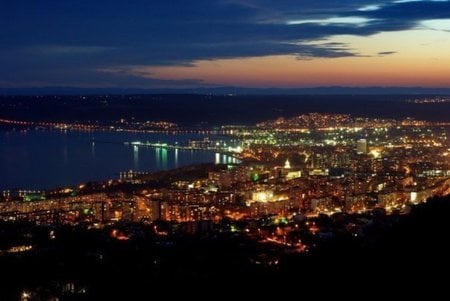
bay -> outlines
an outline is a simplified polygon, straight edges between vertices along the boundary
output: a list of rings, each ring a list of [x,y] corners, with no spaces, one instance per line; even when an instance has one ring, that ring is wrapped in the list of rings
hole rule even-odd
[[[115,132],[69,132],[29,130],[25,131],[0,131],[0,190],[11,189],[44,189],[77,185],[84,182],[105,180],[118,178],[120,172],[129,170],[151,172],[176,168],[193,164],[214,162],[219,163],[230,162],[231,158],[208,151],[197,151],[139,147],[124,144],[124,142],[139,141],[154,143],[158,142],[172,144],[176,142],[181,145],[185,144],[191,139],[203,139],[202,135],[193,134],[185,135],[169,135]]]

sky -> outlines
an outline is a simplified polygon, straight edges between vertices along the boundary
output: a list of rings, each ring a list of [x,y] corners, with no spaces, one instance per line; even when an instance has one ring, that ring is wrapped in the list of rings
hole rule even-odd
[[[370,86],[395,86],[450,87],[450,1],[384,0],[137,0],[130,1],[116,0],[1,0],[0,8],[0,88],[54,87],[115,88],[181,88],[226,86],[267,88],[272,87],[287,88],[329,86],[363,87]]]

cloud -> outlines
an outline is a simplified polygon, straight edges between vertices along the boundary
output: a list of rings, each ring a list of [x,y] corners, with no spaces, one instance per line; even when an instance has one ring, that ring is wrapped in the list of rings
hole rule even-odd
[[[422,21],[420,24],[421,27],[432,30],[441,31],[450,32],[450,18],[448,19],[435,19]]]
[[[26,48],[25,50],[33,53],[47,55],[85,55],[101,53],[112,50],[114,50],[114,47],[90,46],[76,46],[54,45],[50,45],[46,46],[34,46]]]
[[[332,24],[349,25],[364,26],[368,24],[370,22],[375,20],[362,17],[332,17],[330,18],[323,19],[319,19],[313,20],[315,19],[297,20],[292,20],[287,22],[288,25],[307,24],[309,23],[316,24],[324,26]]]
[[[193,60],[280,54],[296,54],[302,52],[302,48],[298,45],[293,48],[292,43],[319,38],[334,34],[355,34],[355,24],[348,24],[349,16],[339,16],[360,6],[375,2],[362,0],[357,4],[350,0],[334,1],[327,0],[307,1],[290,0],[280,1],[257,0],[253,1],[208,0],[184,1],[135,1],[131,4],[120,1],[84,1],[52,1],[51,9],[47,11],[33,1],[21,9],[5,8],[0,19],[0,24],[6,34],[0,35],[0,44],[5,45],[15,45],[29,47],[37,42],[42,51],[51,54],[86,54],[115,47],[119,51],[112,51],[99,62],[109,64],[114,61],[125,64],[152,64],[157,65],[186,63]],[[326,23],[286,25],[289,20],[307,20],[312,18],[317,19],[325,18]],[[309,45],[303,52],[312,52]],[[324,51],[316,51],[320,55]]]
[[[365,55],[342,45],[335,45],[319,42],[331,36],[338,35],[369,36],[380,32],[406,30],[422,26],[423,22],[429,20],[444,20],[450,18],[450,1],[442,1],[342,0],[286,0],[282,1],[262,0],[239,0],[153,1],[139,0],[128,2],[118,0],[78,1],[66,1],[50,0],[45,7],[33,0],[23,1],[7,1],[0,10],[0,73],[0,79],[9,80],[22,74],[32,77],[32,69],[55,76],[60,76],[68,69],[103,71],[116,66],[132,66],[191,65],[198,60],[207,60],[275,55],[294,55],[301,59],[318,57],[331,58]],[[99,72],[101,78],[106,72]]]
[[[391,55],[397,53],[396,51],[381,51],[383,52],[378,52],[377,54],[378,56],[382,56]]]
[[[421,21],[432,20],[446,19],[450,18],[450,1],[397,1],[392,3],[382,5],[378,8],[380,9],[352,12],[346,14],[349,15],[370,18],[377,20],[368,26],[374,30],[374,31],[401,30],[413,28],[419,25]]]
[[[124,67],[123,70],[116,68],[97,70],[88,67],[84,68],[69,68],[59,69],[43,72],[38,71],[22,73],[16,76],[11,76],[10,81],[0,81],[0,87],[9,87],[9,88],[30,86],[34,87],[47,86],[82,87],[90,87],[121,88],[126,87],[143,88],[154,87],[158,88],[169,87],[177,87],[208,86],[201,79],[185,79],[179,80],[161,79],[153,77],[148,73],[144,74],[144,71],[138,72],[134,72],[129,67]],[[128,72],[124,72],[126,68],[130,69]]]

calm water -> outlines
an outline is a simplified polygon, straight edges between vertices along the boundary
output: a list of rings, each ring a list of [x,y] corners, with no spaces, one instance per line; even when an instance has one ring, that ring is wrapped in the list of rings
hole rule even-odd
[[[128,146],[120,143],[127,141],[143,141],[173,143],[183,143],[191,139],[202,139],[200,135],[159,135],[120,133],[106,133],[54,132],[32,131],[23,132],[13,131],[0,131],[0,190],[5,189],[25,188],[30,189],[41,189],[72,185],[95,180],[103,180],[119,177],[119,172],[128,170],[141,171],[154,171],[170,169],[191,164],[211,162],[227,162],[231,158],[209,152],[195,151],[169,150]],[[117,143],[101,143],[100,141],[119,142]],[[96,139],[97,143],[92,143],[92,138]]]

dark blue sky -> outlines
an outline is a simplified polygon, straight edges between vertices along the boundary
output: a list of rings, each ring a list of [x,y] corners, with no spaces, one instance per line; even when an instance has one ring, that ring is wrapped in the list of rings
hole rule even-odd
[[[403,32],[423,28],[428,23],[426,30],[445,32],[450,30],[444,23],[450,21],[450,2],[445,1],[305,0],[270,1],[266,0],[216,0],[174,1],[64,0],[2,0],[0,6],[0,87],[70,86],[93,87],[171,87],[234,84],[228,80],[217,79],[208,81],[201,63],[219,59],[222,65],[226,65],[226,59],[241,60],[245,66],[248,59],[259,57],[275,58],[279,56],[290,56],[303,60],[329,60],[331,64],[341,58],[384,57],[399,54],[388,42],[386,48],[379,42],[376,54],[366,52],[368,43],[341,37],[367,37],[390,32]],[[165,67],[198,68],[189,70],[188,76],[175,76],[176,68],[167,73]],[[269,85],[250,79],[237,78],[234,85]],[[230,65],[210,72],[234,72],[239,73],[239,69]],[[323,74],[323,85],[340,84]],[[299,80],[295,86],[309,86],[309,82]],[[277,67],[283,69],[284,59]],[[443,61],[448,57],[437,57]],[[412,43],[410,38],[404,43]],[[430,44],[430,53],[434,50]],[[272,71],[266,74],[271,77]]]

